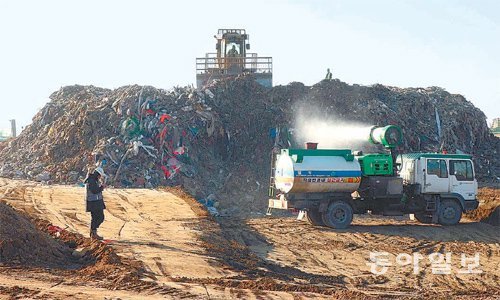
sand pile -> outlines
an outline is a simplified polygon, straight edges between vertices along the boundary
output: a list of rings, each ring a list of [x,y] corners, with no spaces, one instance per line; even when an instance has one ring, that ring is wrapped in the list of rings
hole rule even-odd
[[[496,226],[500,226],[500,189],[486,188],[480,188],[478,194],[478,198],[480,202],[479,208],[466,214],[466,217],[475,221],[479,221],[487,223]]]
[[[71,254],[72,250],[63,244],[55,240],[47,234],[38,230],[32,222],[25,216],[17,212],[7,204],[0,202],[0,264],[11,265],[24,265],[50,267],[58,267],[67,268],[76,264]]]

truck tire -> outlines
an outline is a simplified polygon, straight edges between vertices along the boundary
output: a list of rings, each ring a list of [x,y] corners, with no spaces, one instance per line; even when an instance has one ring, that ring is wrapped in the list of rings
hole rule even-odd
[[[322,219],[322,215],[319,211],[318,209],[311,209],[307,211],[306,216],[307,219],[310,224],[316,226],[325,226],[325,225]]]
[[[438,220],[439,224],[447,226],[450,225],[454,225],[458,224],[461,218],[462,214],[462,208],[458,202],[452,199],[443,199],[440,204],[438,216]]]
[[[353,210],[351,206],[347,202],[343,201],[337,201],[330,203],[326,211],[322,215],[322,219],[325,225],[332,228],[337,229],[343,229],[347,228],[351,224],[353,217]]]
[[[417,220],[421,223],[426,224],[431,224],[432,222],[432,216],[427,215],[424,213],[415,213],[414,215]]]

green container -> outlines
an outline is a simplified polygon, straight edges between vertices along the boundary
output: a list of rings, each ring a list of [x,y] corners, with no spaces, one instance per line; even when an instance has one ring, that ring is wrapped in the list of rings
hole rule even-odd
[[[362,175],[365,176],[370,176],[377,175],[382,176],[386,175],[389,176],[393,175],[393,162],[392,158],[390,154],[368,154],[357,157],[361,167]]]

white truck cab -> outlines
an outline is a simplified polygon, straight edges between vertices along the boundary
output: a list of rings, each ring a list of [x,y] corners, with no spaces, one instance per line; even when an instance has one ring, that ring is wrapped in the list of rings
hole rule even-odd
[[[399,175],[407,185],[414,185],[417,192],[423,195],[438,195],[444,198],[454,198],[460,201],[464,211],[477,208],[477,202],[476,198],[477,194],[478,186],[475,176],[473,163],[471,155],[458,154],[418,153],[403,154],[398,161],[401,165]]]

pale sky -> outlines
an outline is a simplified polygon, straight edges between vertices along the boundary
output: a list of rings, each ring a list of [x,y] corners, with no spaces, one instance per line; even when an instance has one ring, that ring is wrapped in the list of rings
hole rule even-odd
[[[16,118],[19,126],[29,125],[33,116],[48,100],[48,96],[62,86],[76,84],[113,88],[130,84],[152,85],[161,89],[195,84],[195,58],[216,50],[213,36],[219,28],[244,28],[250,36],[251,51],[263,56],[272,56],[274,63],[273,85],[285,85],[295,80],[310,85],[323,79],[327,68],[331,68],[334,77],[346,82],[367,85],[378,83],[402,87],[440,86],[452,93],[462,94],[487,114],[490,123],[494,117],[500,117],[500,1],[456,1],[452,0],[432,1],[336,0],[298,1],[186,1],[163,1],[143,0],[139,1],[55,0],[0,0],[0,129],[9,128],[9,119]]]

